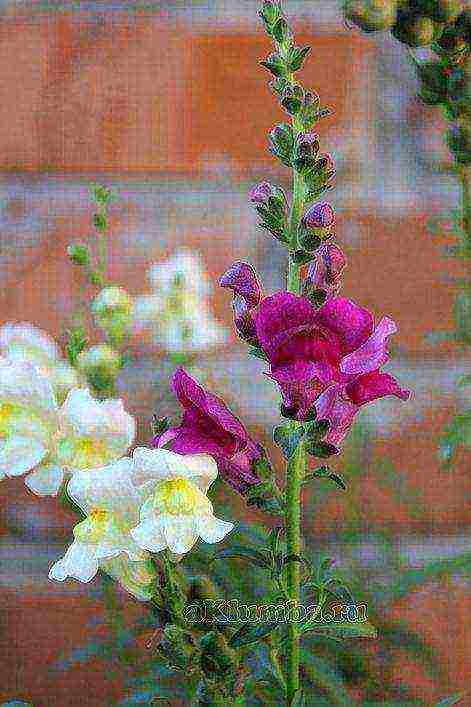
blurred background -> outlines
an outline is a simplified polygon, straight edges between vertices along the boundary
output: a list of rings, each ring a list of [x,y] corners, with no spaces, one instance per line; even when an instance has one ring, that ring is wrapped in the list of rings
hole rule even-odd
[[[147,270],[185,246],[200,254],[214,286],[210,303],[215,317],[227,330],[227,342],[195,357],[192,369],[232,406],[258,438],[268,442],[277,417],[277,392],[262,373],[263,362],[246,357],[245,348],[233,338],[229,294],[216,286],[217,277],[237,258],[251,259],[269,291],[282,286],[286,254],[258,226],[246,194],[253,183],[266,178],[288,187],[288,174],[267,152],[267,131],[284,117],[267,86],[267,75],[257,64],[270,50],[256,17],[257,2],[21,1],[2,1],[0,11],[0,321],[29,321],[62,341],[80,287],[67,256],[67,244],[91,236],[93,208],[88,187],[93,180],[114,188],[119,198],[111,206],[111,276],[136,296],[152,293]],[[322,481],[310,488],[305,530],[313,557],[327,552],[349,580],[381,633],[377,642],[350,642],[339,647],[320,641],[312,649],[318,660],[309,679],[322,686],[318,704],[432,704],[467,687],[471,670],[470,494],[469,453],[453,438],[452,419],[470,404],[458,381],[471,372],[469,354],[442,332],[452,332],[456,283],[464,267],[446,251],[453,242],[445,223],[460,201],[437,112],[418,103],[416,81],[403,47],[386,36],[365,37],[345,27],[337,0],[286,1],[287,14],[295,18],[300,41],[314,46],[302,78],[334,113],[320,125],[322,149],[331,151],[337,163],[337,186],[329,196],[338,213],[337,240],[348,256],[343,293],[398,323],[391,370],[415,395],[408,405],[386,400],[363,412],[344,456],[336,462],[350,488],[343,494]],[[150,703],[136,692],[130,663],[149,657],[134,634],[110,621],[100,579],[87,586],[74,582],[53,585],[47,578],[49,564],[61,554],[75,518],[54,499],[37,501],[18,479],[0,485],[0,653],[3,666],[0,701],[22,700],[40,707]],[[131,341],[132,358],[120,376],[119,389],[129,410],[139,417],[141,442],[149,439],[151,415],[179,414],[168,386],[174,363],[148,330]],[[228,490],[219,489],[219,515],[257,521]],[[145,614],[137,600],[119,595],[126,625]],[[120,654],[107,643],[115,630],[127,636]],[[429,226],[446,211],[444,226]],[[256,592],[253,572],[245,581]],[[176,693],[171,704],[186,704]]]

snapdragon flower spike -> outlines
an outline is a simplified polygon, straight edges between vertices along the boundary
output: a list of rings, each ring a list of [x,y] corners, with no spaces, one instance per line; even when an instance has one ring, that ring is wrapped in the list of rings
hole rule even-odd
[[[262,289],[255,269],[249,264],[242,261],[236,261],[221,277],[219,281],[220,286],[227,288],[232,290],[234,294],[232,306],[233,306],[234,322],[236,330],[241,338],[252,345],[257,345],[255,325],[253,314],[253,310],[260,302],[262,295]]]
[[[340,288],[342,275],[344,269],[347,263],[344,253],[339,246],[333,243],[324,243],[318,249],[315,254],[315,259],[309,267],[306,279],[303,284],[304,290],[320,290],[325,292],[329,296],[336,294]]]
[[[173,388],[176,396],[184,410],[181,424],[153,438],[154,447],[166,447],[180,454],[194,454],[203,453],[208,454],[214,458],[222,478],[238,492],[244,494],[262,481],[253,470],[254,463],[261,459],[263,454],[260,448],[251,438],[241,421],[231,412],[222,399],[204,389],[196,380],[181,367],[175,371],[173,378]]]
[[[131,562],[143,562],[149,558],[148,553],[138,546],[130,534],[131,527],[135,526],[139,518],[139,511],[143,498],[133,482],[133,463],[131,459],[124,458],[107,467],[78,473],[69,482],[67,492],[71,498],[86,514],[86,518],[73,528],[74,540],[63,557],[52,566],[49,575],[50,579],[61,581],[71,577],[83,582],[89,582],[97,573],[103,562],[122,556]]]
[[[380,368],[388,361],[387,341],[390,335],[396,332],[396,324],[385,316],[375,328],[372,314],[349,299],[333,296],[319,309],[315,309],[306,298],[286,292],[279,292],[263,300],[256,314],[256,326],[258,340],[270,363],[269,376],[278,382],[281,389],[284,409],[299,420],[306,420],[312,407],[316,404],[317,416],[321,420],[323,411],[317,410],[317,400],[332,386],[346,403],[340,417],[332,412],[332,430],[343,425],[346,411],[388,395],[393,395],[403,400],[408,400],[410,392],[401,388],[396,380],[391,376],[381,373]]]
[[[208,543],[219,543],[234,527],[232,523],[214,517],[212,504],[206,495],[218,472],[216,462],[208,454],[182,455],[163,449],[138,448],[133,453],[134,473],[134,482],[146,498],[140,510],[140,523],[130,531],[133,538],[142,549],[158,552],[167,548],[176,555],[181,555],[190,551],[199,538]]]

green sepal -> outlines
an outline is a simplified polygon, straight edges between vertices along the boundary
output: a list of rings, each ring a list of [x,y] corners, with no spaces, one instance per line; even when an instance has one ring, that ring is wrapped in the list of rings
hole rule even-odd
[[[316,439],[307,440],[305,445],[307,453],[312,456],[323,459],[324,458],[328,458],[338,453],[338,449],[333,445],[329,443],[323,442]]]
[[[290,51],[288,58],[288,67],[290,72],[295,72],[299,70],[302,66],[305,59],[311,50],[311,46],[306,46],[302,47],[293,47]]]
[[[299,445],[304,435],[304,431],[302,427],[298,427],[293,430],[289,425],[277,425],[273,431],[273,439],[275,444],[280,448],[284,456],[288,460],[291,458]]]

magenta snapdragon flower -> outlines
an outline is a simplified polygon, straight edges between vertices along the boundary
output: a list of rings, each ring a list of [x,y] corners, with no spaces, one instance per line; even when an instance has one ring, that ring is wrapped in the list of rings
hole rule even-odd
[[[402,388],[394,377],[379,370],[389,360],[388,337],[397,331],[395,323],[388,317],[383,317],[376,327],[371,313],[350,300],[342,297],[332,297],[318,310],[306,299],[287,292],[280,292],[263,300],[256,314],[257,339],[270,363],[270,376],[280,385],[285,413],[300,420],[306,419],[314,406],[318,419],[329,419],[330,430],[326,440],[337,446],[345,437],[360,406],[391,394],[406,401],[411,393]]]
[[[402,388],[395,378],[380,370],[389,360],[388,338],[397,331],[395,323],[388,317],[382,318],[376,327],[372,313],[349,299],[335,295],[345,262],[342,251],[336,245],[325,245],[317,255],[318,260],[307,275],[312,284],[327,291],[330,296],[321,308],[316,309],[307,298],[283,291],[262,299],[257,307],[254,302],[260,298],[261,289],[255,271],[245,263],[235,263],[221,279],[221,284],[232,289],[235,297],[245,302],[245,316],[250,317],[251,327],[250,342],[261,349],[271,366],[267,375],[278,383],[282,396],[284,415],[303,421],[315,413],[318,419],[329,419],[330,426],[326,441],[338,446],[347,434],[360,407],[377,399],[391,395],[407,401],[411,392]],[[239,335],[248,340],[238,326]],[[251,293],[249,305],[247,292]]]
[[[154,437],[153,442],[154,447],[166,447],[177,453],[184,454],[207,453],[215,459],[221,476],[237,491],[243,494],[261,481],[253,469],[253,464],[263,456],[263,449],[253,441],[243,424],[229,409],[221,398],[209,392],[180,366],[175,372],[172,381],[174,392],[184,411],[180,425]]]

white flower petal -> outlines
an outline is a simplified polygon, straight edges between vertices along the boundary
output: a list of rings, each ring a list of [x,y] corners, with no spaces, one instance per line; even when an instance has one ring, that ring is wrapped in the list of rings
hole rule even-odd
[[[93,437],[106,441],[124,454],[134,441],[136,429],[135,419],[124,409],[123,402],[118,399],[99,401],[93,398],[89,390],[84,388],[74,388],[68,395],[60,411],[61,422],[64,429],[70,429],[76,436]]]
[[[57,345],[49,335],[40,329],[26,322],[20,323],[8,323],[0,328],[0,353],[11,360],[14,358],[34,362],[36,353],[36,363],[41,364],[48,360],[53,361],[61,357],[60,351]]]
[[[234,528],[234,524],[217,518],[213,515],[208,515],[204,516],[199,516],[197,520],[197,530],[202,540],[207,543],[215,543],[219,542]]]
[[[61,488],[65,475],[64,470],[59,467],[51,465],[44,465],[34,471],[25,478],[25,484],[32,492],[40,496],[56,496]]]
[[[198,533],[196,528],[196,524],[194,516],[182,515],[171,515],[169,514],[162,517],[163,531],[168,548],[175,554],[184,554],[190,551],[198,539]]]
[[[38,440],[28,437],[14,436],[7,439],[0,447],[0,475],[5,476],[16,476],[21,475],[34,468],[45,456],[47,451],[44,445]]]
[[[51,417],[55,417],[57,410],[56,398],[50,381],[40,373],[37,367],[29,363],[21,361],[11,361],[4,359],[0,359],[0,400],[30,407],[33,411],[40,411]]]
[[[51,568],[49,574],[49,578],[58,581],[63,581],[69,577],[74,578],[82,582],[89,582],[97,573],[99,566],[93,546],[89,546],[79,542],[74,541],[67,551],[63,558],[56,562]]]
[[[67,492],[74,501],[87,513],[98,508],[116,513],[130,522],[134,522],[138,519],[139,509],[142,499],[140,494],[132,482],[133,460],[125,457],[107,466],[97,469],[75,472],[69,482],[67,488]]]
[[[131,536],[139,547],[152,552],[158,552],[162,550],[167,546],[167,542],[163,532],[162,521],[154,517],[143,521],[130,531]]]
[[[139,447],[134,450],[133,456],[134,464],[134,481],[139,486],[153,482],[160,482],[166,480],[178,478],[185,478],[196,484],[204,493],[217,476],[218,472],[216,463],[213,458],[206,454],[182,455],[163,449],[154,449]]]

